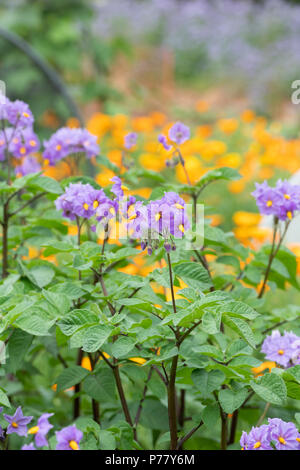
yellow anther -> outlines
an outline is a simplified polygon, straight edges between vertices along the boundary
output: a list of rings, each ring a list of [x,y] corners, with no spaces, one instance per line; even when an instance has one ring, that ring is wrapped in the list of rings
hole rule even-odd
[[[30,142],[30,146],[35,147],[36,146],[36,142],[34,140],[30,140],[29,144]]]
[[[290,211],[288,211],[286,215],[287,215],[287,216],[291,221],[292,217],[292,212]]]
[[[46,166],[49,165],[50,162],[49,159],[45,159],[44,162],[44,163]]]
[[[121,185],[121,189],[124,190],[128,190],[128,187],[127,187],[123,185]]]
[[[113,215],[115,215],[115,210],[112,206],[109,210],[109,212]]]
[[[17,428],[18,428],[19,425],[17,424],[19,423],[13,422],[12,423],[12,427]]]
[[[296,441],[300,442],[300,438],[296,438]]]
[[[23,116],[27,118],[30,116],[27,112],[23,112]]]
[[[266,207],[271,207],[273,203],[271,200],[268,200],[266,205],[268,206]]]
[[[180,224],[178,227],[179,230],[183,233],[184,233],[184,228],[183,224]]]
[[[184,209],[184,206],[180,205],[182,204],[177,203],[176,202],[174,206],[178,209]]]
[[[280,349],[279,348],[278,353],[279,355],[283,355],[284,354],[284,350]]]
[[[253,448],[254,446],[254,449],[257,449],[261,447],[261,443],[262,442],[258,441],[254,444]]]
[[[14,144],[16,144],[20,141],[19,140],[18,138],[14,138],[13,141]]]
[[[26,152],[26,148],[25,147],[21,147],[20,149],[20,153],[23,154],[27,153]]]
[[[278,439],[281,444],[285,445],[286,443],[285,439],[284,438],[280,436]]]
[[[130,220],[134,220],[137,216],[138,215],[134,214],[132,215],[128,218],[129,222]]]
[[[96,209],[99,205],[99,203],[96,199],[93,203],[93,208]]]
[[[159,221],[161,217],[161,215],[159,212],[155,214],[155,221]]]
[[[85,203],[84,202],[83,207],[86,211],[87,210],[89,209],[89,204]]]
[[[286,194],[284,196],[285,199],[289,200],[290,199],[290,195]]]
[[[37,434],[39,430],[39,426],[33,426],[35,427],[32,427],[28,430],[28,434]]]
[[[0,140],[0,146],[4,145],[5,141],[4,143],[4,140]]]
[[[79,450],[79,447],[77,442],[73,440],[71,440],[70,442],[69,440],[69,445],[72,450]]]
[[[62,148],[60,144],[59,143],[56,147],[57,152],[58,151],[62,149],[60,148]]]

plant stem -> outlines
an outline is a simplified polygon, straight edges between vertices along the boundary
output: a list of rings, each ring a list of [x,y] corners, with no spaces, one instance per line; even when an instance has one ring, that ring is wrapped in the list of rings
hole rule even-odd
[[[256,426],[259,427],[262,423],[266,416],[270,406],[270,402],[267,402],[265,406],[264,410],[258,421]]]
[[[78,395],[74,400],[73,414],[74,420],[78,418],[80,415],[80,398]],[[82,349],[79,349],[77,355],[77,359],[76,364],[80,366],[82,361],[83,356],[83,352]],[[80,392],[80,383],[79,383],[75,385],[75,389],[74,393],[77,394],[81,393]]]
[[[179,357],[177,353],[177,355],[173,357],[171,367],[169,380],[168,385],[168,404],[169,424],[171,441],[170,446],[171,450],[175,450],[177,447],[177,439],[178,441],[177,432],[177,424],[176,401],[176,391],[175,386],[177,367]],[[174,291],[171,260],[169,253],[167,253],[167,257],[169,270],[170,286],[172,298],[173,310],[176,314],[176,307]],[[176,344],[178,348],[180,345],[179,338],[176,330],[175,334],[176,338]]]
[[[8,267],[8,222],[9,216],[8,211],[9,203],[10,202],[6,201],[3,206],[3,211],[2,232],[2,278],[3,278],[7,277],[8,273],[7,271]]]
[[[124,415],[126,420],[131,427],[133,427],[133,423],[131,417],[128,406],[123,387],[120,376],[119,370],[119,366],[115,365],[112,370],[114,375],[117,388],[121,403]]]
[[[230,434],[228,442],[229,445],[234,443],[238,420],[238,414],[239,410],[238,409],[234,411],[233,414],[231,423]]]
[[[221,432],[221,450],[226,450],[227,448],[227,431],[228,433],[227,424],[227,415],[223,412],[221,408],[220,409],[221,421],[222,425]]]

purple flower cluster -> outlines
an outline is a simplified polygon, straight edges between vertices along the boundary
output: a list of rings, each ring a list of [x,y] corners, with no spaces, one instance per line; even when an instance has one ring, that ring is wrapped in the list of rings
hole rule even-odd
[[[15,433],[21,436],[34,435],[35,445],[38,447],[48,447],[49,445],[46,437],[48,433],[53,427],[53,425],[49,423],[49,418],[55,414],[53,413],[45,413],[40,416],[37,422],[37,425],[27,429],[27,425],[32,421],[33,417],[31,416],[24,416],[21,406],[19,406],[13,416],[4,414],[4,419],[8,422],[8,426],[6,430],[6,434],[10,434]],[[83,437],[82,431],[78,430],[75,425],[72,425],[64,428],[56,432],[57,445],[55,450],[80,450],[79,444]],[[36,450],[36,449],[33,443],[32,443],[22,445],[22,450]],[[4,431],[0,426],[0,439],[4,439]],[[4,408],[0,407],[0,412],[1,414]]]
[[[279,331],[275,329],[272,334],[266,337],[262,345],[261,351],[265,353],[267,360],[274,361],[286,368],[300,363],[300,339],[297,335],[292,332],[286,332],[286,330],[282,336]]]
[[[97,190],[89,184],[84,184],[78,183],[71,184],[65,189],[65,193],[58,197],[55,202],[57,210],[63,210],[63,216],[68,218],[74,220],[78,217],[89,219],[96,214],[96,211],[99,206],[104,200],[108,199],[102,190]]]
[[[3,103],[0,106],[0,118],[2,121],[6,121],[13,127],[19,128],[23,128],[32,127],[34,120],[33,115],[28,105],[22,101],[18,100],[14,101],[10,101],[6,96]]]
[[[6,97],[4,103],[0,105],[0,118],[2,121],[2,129],[0,132],[0,161],[4,161],[7,154],[9,154],[18,159],[25,157],[39,150],[40,146],[39,140],[32,127],[34,119],[28,105],[21,101],[10,102]]]
[[[270,187],[266,181],[261,184],[256,183],[256,190],[251,194],[256,198],[256,203],[261,213],[265,215],[272,215],[278,219],[283,221],[290,220],[293,218],[296,211],[300,210],[300,186],[291,184],[287,181],[278,180],[275,187]]]
[[[123,191],[124,187],[119,177],[114,177],[113,180],[114,184],[111,191],[118,197],[113,200],[106,196],[102,189],[96,189],[89,184],[76,183],[72,184],[72,183],[65,189],[65,193],[58,197],[55,203],[57,210],[62,210],[64,217],[74,220],[78,217],[85,219],[90,219],[94,216],[98,222],[106,223],[117,215],[119,207],[119,201],[124,195]]]
[[[99,153],[99,147],[97,141],[97,137],[91,134],[87,129],[62,127],[52,135],[48,141],[44,141],[44,145],[45,149],[43,155],[44,160],[49,164],[53,166],[55,162],[73,154],[79,153],[83,153],[87,158],[91,158]]]
[[[148,253],[151,254],[153,249],[157,248],[159,237],[163,237],[165,248],[168,252],[175,248],[174,238],[182,238],[185,232],[191,227],[187,215],[184,200],[177,194],[173,192],[166,192],[162,199],[151,201],[146,205],[139,201],[135,203],[132,200],[127,209],[127,228],[129,236],[134,239],[141,239],[141,245],[144,250],[148,245]]]
[[[241,437],[240,442],[242,450],[300,450],[300,434],[293,422],[286,422],[278,418],[268,418],[268,425],[263,425],[259,427],[252,427],[252,428],[248,435],[244,430]]]

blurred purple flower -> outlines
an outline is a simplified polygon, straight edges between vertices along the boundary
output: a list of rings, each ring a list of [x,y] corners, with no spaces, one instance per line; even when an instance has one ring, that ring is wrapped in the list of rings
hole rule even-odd
[[[35,157],[30,156],[26,156],[23,160],[21,165],[15,167],[15,173],[18,177],[18,175],[24,176],[33,173],[38,172],[42,169],[39,163],[36,159]]]
[[[83,435],[82,431],[78,430],[76,426],[72,425],[64,428],[60,431],[56,432],[57,443],[56,450],[80,450],[80,448],[79,444],[83,437]]]
[[[137,133],[132,132],[125,135],[124,141],[124,145],[126,149],[130,149],[134,146],[136,145],[137,141]]]
[[[44,141],[44,145],[45,149],[43,153],[43,158],[48,161],[50,165],[54,165],[56,161],[60,160],[66,156],[78,153],[83,153],[87,158],[91,158],[99,153],[99,147],[97,141],[97,137],[91,134],[87,129],[63,127],[53,134],[48,141]]]
[[[182,123],[180,122],[176,122],[169,130],[169,134],[168,134],[171,141],[177,143],[175,144],[180,145],[182,144],[190,138],[190,129]]]

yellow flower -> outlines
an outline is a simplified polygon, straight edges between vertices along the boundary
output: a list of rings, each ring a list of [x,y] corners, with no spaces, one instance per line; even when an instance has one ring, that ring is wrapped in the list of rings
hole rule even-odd
[[[217,123],[218,126],[220,130],[226,134],[230,134],[236,131],[238,127],[238,123],[237,119],[233,118],[229,118],[225,119],[220,119]]]
[[[151,170],[159,172],[165,168],[165,162],[161,155],[158,155],[154,153],[143,153],[142,155],[141,153],[139,160],[141,165],[145,168],[149,170]]]
[[[220,158],[218,160],[217,164],[220,166],[225,166],[233,168],[237,168],[240,166],[241,162],[241,158],[240,154],[236,152],[231,152],[233,153],[228,153]]]
[[[201,113],[206,112],[210,109],[210,106],[208,102],[204,100],[198,100],[196,104],[196,110]]]
[[[85,356],[85,358],[84,356],[81,362],[81,367],[82,367],[90,371],[92,371],[92,369],[91,362],[89,357]]]
[[[264,370],[269,370],[270,373],[274,367],[275,368],[276,367],[276,363],[272,361],[264,361],[260,366],[253,368],[252,369],[253,374],[257,377],[263,375],[262,372],[266,371]]]
[[[201,163],[200,159],[199,159],[195,156],[187,156],[189,157],[184,157],[185,163],[185,167],[190,179],[192,184],[199,180],[202,175],[205,171]],[[182,165],[178,164],[176,168],[176,175],[178,180],[182,183],[187,183],[187,181],[185,173],[183,168]]]
[[[236,225],[241,226],[250,226],[257,225],[260,223],[261,219],[261,215],[257,213],[252,213],[244,211],[237,211],[233,216],[233,220]]]
[[[248,123],[253,121],[255,117],[255,114],[253,110],[247,109],[243,111],[241,115],[241,120],[246,123]]]

